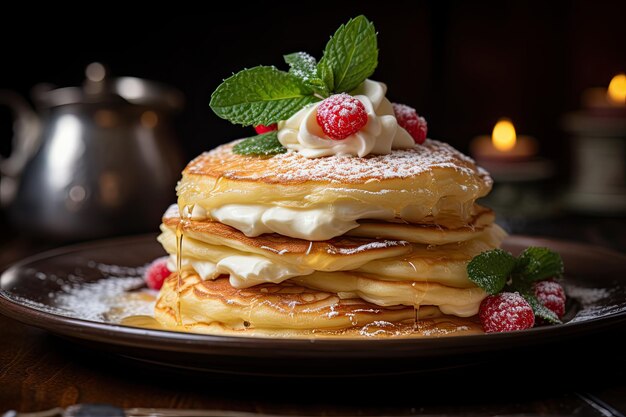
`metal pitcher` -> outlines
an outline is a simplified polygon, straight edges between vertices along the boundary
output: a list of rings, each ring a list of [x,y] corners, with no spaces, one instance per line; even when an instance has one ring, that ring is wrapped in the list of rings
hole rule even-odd
[[[182,107],[184,101],[180,92],[168,86],[134,77],[108,78],[104,66],[94,63],[87,67],[87,78],[83,87],[53,88],[40,86],[33,91],[37,112],[22,98],[11,92],[0,92],[0,103],[11,107],[15,118],[12,156],[0,161],[0,197],[16,230],[56,240],[81,240],[107,236],[158,230],[161,215],[168,205],[175,201],[175,187],[184,161],[170,122],[172,113]]]

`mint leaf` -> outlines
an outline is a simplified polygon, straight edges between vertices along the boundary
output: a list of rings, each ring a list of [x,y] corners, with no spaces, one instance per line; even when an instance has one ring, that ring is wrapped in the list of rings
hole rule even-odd
[[[560,277],[564,271],[564,267],[563,262],[559,254],[545,247],[529,247],[523,251],[519,257],[517,265],[514,271],[515,278],[519,278],[528,282],[538,281],[553,277]]]
[[[236,144],[233,148],[233,152],[242,155],[253,155],[266,156],[284,153],[288,150],[278,141],[277,135],[277,131],[272,131],[263,134],[248,138]]]
[[[551,324],[558,324],[563,323],[554,312],[543,305],[537,298],[532,291],[532,287],[528,286],[514,286],[514,289],[518,291],[530,305],[536,318],[538,317]]]
[[[284,56],[285,62],[290,65],[289,73],[302,80],[305,85],[312,89],[315,93],[325,97],[329,96],[329,91],[324,82],[319,76],[318,72],[316,59],[312,56],[304,52],[297,52]]]
[[[468,279],[490,294],[496,294],[502,290],[515,266],[516,260],[514,256],[504,250],[498,249],[495,249],[483,252],[476,256],[468,263],[467,267]]]
[[[325,48],[323,57],[318,65],[318,72],[329,90],[336,93],[349,92],[354,89],[373,73],[378,63],[378,57],[377,38],[374,26],[365,16],[361,15],[341,26],[330,39]]]
[[[285,62],[291,66],[289,72],[304,81],[319,78],[316,65],[317,63],[314,57],[304,52],[296,52],[288,55],[284,55]]]
[[[332,69],[327,62],[322,59],[317,66],[318,72],[326,87],[330,91],[334,91],[334,77]]]
[[[313,91],[299,79],[293,75],[279,70],[274,67],[261,66],[241,71],[227,79],[215,90],[211,97],[210,106],[218,116],[237,124],[248,125],[269,125],[287,119],[306,105],[320,99],[312,95]]]

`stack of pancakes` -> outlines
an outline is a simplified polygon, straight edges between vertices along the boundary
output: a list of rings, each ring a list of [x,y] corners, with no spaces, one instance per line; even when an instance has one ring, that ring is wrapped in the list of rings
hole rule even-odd
[[[245,156],[231,152],[236,141],[199,156],[186,167],[178,187],[178,206],[171,207],[164,215],[159,241],[174,260],[177,253],[177,233],[182,236],[181,270],[169,276],[160,292],[155,309],[155,319],[167,326],[183,326],[186,330],[209,333],[270,335],[351,334],[374,334],[427,321],[437,327],[451,326],[455,317],[473,317],[486,294],[467,279],[466,264],[474,255],[499,246],[505,234],[494,222],[493,212],[474,203],[491,190],[492,179],[469,158],[446,144],[428,139],[424,144],[385,155],[370,155],[362,158],[338,155],[308,160],[295,151],[269,157]]]

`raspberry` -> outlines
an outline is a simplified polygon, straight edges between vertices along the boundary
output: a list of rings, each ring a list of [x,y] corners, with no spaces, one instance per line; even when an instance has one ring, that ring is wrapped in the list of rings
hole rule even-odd
[[[518,293],[503,292],[495,295],[490,295],[483,300],[480,306],[479,313],[479,317],[484,331],[488,333],[495,332],[506,332],[527,329],[533,327],[535,322],[534,312],[528,302]]]
[[[257,134],[261,134],[277,130],[277,124],[275,123],[267,126],[265,125],[259,125],[255,126],[255,130]]]
[[[316,118],[323,131],[330,139],[337,140],[344,139],[360,130],[368,122],[368,116],[364,105],[357,99],[347,94],[343,93],[333,95],[323,100],[317,108],[317,114]]]
[[[427,135],[427,123],[425,119],[417,114],[415,109],[404,104],[392,103],[395,115],[399,125],[405,129],[412,137],[417,144],[423,144]]]
[[[566,296],[563,287],[558,282],[550,280],[545,281],[541,281],[534,284],[534,291],[535,295],[542,304],[556,314],[560,318],[565,314],[565,306]]]
[[[153,260],[147,268],[144,274],[144,279],[146,283],[149,288],[159,290],[162,286],[164,281],[171,273],[167,266],[168,257],[164,256]]]

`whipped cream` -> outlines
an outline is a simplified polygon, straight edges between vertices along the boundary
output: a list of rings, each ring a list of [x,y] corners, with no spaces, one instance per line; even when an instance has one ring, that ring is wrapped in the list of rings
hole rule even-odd
[[[216,263],[194,259],[183,258],[181,264],[185,267],[192,267],[203,280],[212,280],[223,274],[229,275],[229,281],[232,286],[236,288],[245,288],[264,283],[279,283],[295,276],[301,276],[313,273],[313,269],[299,266],[295,266],[277,262],[259,255],[246,255],[226,256]],[[176,271],[176,255],[170,255],[168,262],[168,268],[172,271]]]
[[[394,213],[393,209],[355,202],[346,201],[332,204],[323,204],[305,209],[298,209],[259,204],[229,204],[210,210],[211,218],[242,231],[246,236],[253,237],[266,233],[276,233],[290,237],[314,241],[324,241],[344,234],[348,231],[358,227],[357,219],[383,219],[390,220],[394,218]]]
[[[387,88],[385,84],[367,79],[352,93],[354,97],[363,103],[368,116],[368,122],[362,129],[342,140],[332,140],[326,136],[317,122],[317,108],[321,102],[314,103],[302,109],[287,120],[279,123],[278,140],[288,149],[295,150],[305,157],[310,158],[342,154],[347,154],[361,157],[371,154],[390,154],[392,149],[405,149],[415,147],[415,142],[407,131],[398,125],[391,103],[385,96]]]

